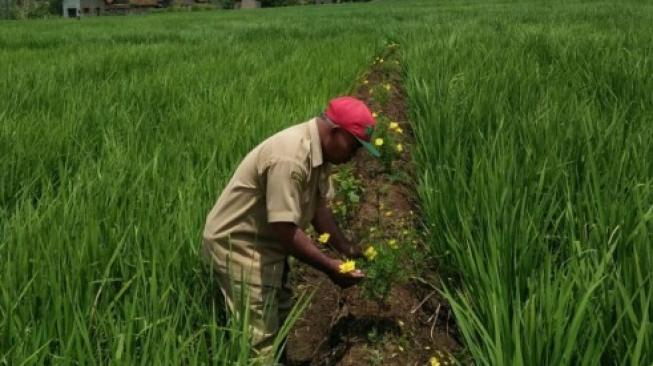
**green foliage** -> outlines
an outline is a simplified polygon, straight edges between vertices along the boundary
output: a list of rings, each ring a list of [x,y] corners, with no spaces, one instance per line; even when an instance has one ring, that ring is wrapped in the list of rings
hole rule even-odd
[[[11,19],[43,18],[55,14],[61,14],[61,4],[59,1],[59,8],[55,9],[59,0],[0,0],[0,18]],[[56,12],[52,14],[51,10],[56,10]]]
[[[384,168],[384,172],[389,174],[393,173],[393,162],[397,161],[398,157],[405,152],[405,146],[399,142],[399,133],[397,129],[390,127],[390,124],[396,121],[390,121],[384,114],[378,114],[376,119],[377,121],[377,126],[375,129],[374,135],[371,141],[380,153],[381,154],[380,159]],[[390,84],[383,83],[373,89],[381,89],[387,92],[385,86]]]
[[[398,54],[399,44],[392,41],[387,45],[387,50],[384,58],[384,62],[380,63],[380,59],[375,62],[381,67],[382,74],[386,80],[392,77],[402,76],[402,68],[399,55]]]
[[[446,293],[475,365],[545,365],[649,364],[653,363],[652,283],[649,269],[653,263],[653,164],[653,126],[651,122],[653,80],[652,76],[653,7],[632,3],[564,3],[551,8],[543,4],[521,3],[505,7],[445,6],[431,19],[432,31],[416,33],[401,43],[413,45],[406,48],[407,91],[417,138],[421,201],[434,254],[443,255],[441,266],[449,269]]]
[[[49,0],[48,3],[48,13],[51,15],[61,15],[62,13],[63,4],[63,0]]]
[[[144,17],[102,17],[74,24],[64,19],[5,23],[0,28],[0,62],[5,73],[0,80],[0,214],[0,364],[80,363],[85,364],[246,364],[249,350],[240,343],[248,341],[219,326],[224,307],[207,305],[207,299],[218,291],[202,268],[200,239],[205,217],[240,160],[254,146],[278,130],[317,115],[331,96],[344,93],[375,51],[375,37],[364,15],[350,15],[363,21],[355,26],[337,19],[297,18],[296,8],[277,9],[273,18],[266,12],[227,12],[165,13]],[[326,79],[314,69],[342,77]],[[341,47],[347,41],[359,45],[353,49]]]
[[[369,257],[360,263],[360,268],[366,273],[366,278],[362,284],[363,293],[370,298],[382,302],[386,300],[393,285],[402,283],[406,281],[410,275],[418,273],[414,263],[407,259],[412,258],[411,254],[416,252],[416,237],[413,231],[404,230],[402,234],[396,237],[390,237],[384,229],[387,225],[382,222],[379,227],[372,227],[368,234],[362,241],[364,250],[369,251],[372,246],[377,254],[373,259]]]
[[[346,94],[389,38],[401,43],[402,68],[417,142],[421,204],[432,254],[441,257],[437,268],[448,268],[446,291],[468,351],[478,365],[652,364],[653,360],[653,282],[649,273],[653,263],[653,189],[651,117],[653,10],[648,2],[568,2],[556,4],[523,1],[509,4],[483,1],[380,0],[372,4],[289,8],[248,12],[213,12],[99,19],[74,24],[61,20],[3,23],[0,29],[0,64],[5,72],[0,89],[0,362],[8,364],[84,363],[163,364],[247,363],[248,349],[233,333],[215,325],[223,309],[207,307],[204,300],[215,290],[206,284],[197,253],[205,215],[242,156],[263,138],[284,127],[318,113],[330,96]],[[371,243],[384,248],[386,238]]]
[[[386,105],[390,97],[390,92],[387,88],[385,84],[376,84],[370,88],[371,99],[375,102],[381,105]]]
[[[292,5],[301,5],[305,3],[304,1],[298,0],[261,0],[261,5],[264,7],[289,6]]]
[[[224,9],[233,9],[235,5],[236,1],[237,0],[215,0],[216,5]]]
[[[359,203],[364,192],[363,188],[359,179],[354,176],[352,167],[350,166],[338,169],[338,173],[333,175],[332,177],[336,194],[333,201],[331,208],[340,223],[347,223],[352,217],[353,212],[355,212],[355,208]]]

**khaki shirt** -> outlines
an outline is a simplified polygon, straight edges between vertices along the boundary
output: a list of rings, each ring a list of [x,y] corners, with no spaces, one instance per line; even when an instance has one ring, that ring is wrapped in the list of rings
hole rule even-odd
[[[230,273],[238,281],[243,274],[247,282],[260,285],[280,286],[285,260],[288,254],[283,244],[276,240],[270,224],[277,222],[291,222],[304,229],[311,223],[317,207],[327,202],[334,195],[329,177],[330,165],[324,162],[316,118],[288,128],[270,137],[255,148],[244,158],[208,215],[203,235],[205,255],[209,256],[215,269],[223,273]]]

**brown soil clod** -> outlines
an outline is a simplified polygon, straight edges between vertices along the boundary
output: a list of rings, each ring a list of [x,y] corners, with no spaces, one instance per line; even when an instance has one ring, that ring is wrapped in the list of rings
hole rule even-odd
[[[413,280],[406,283],[394,285],[385,303],[378,303],[363,296],[359,288],[340,289],[323,274],[303,264],[296,263],[291,279],[294,289],[316,290],[311,303],[288,337],[287,350],[287,365],[426,365],[433,356],[437,356],[441,364],[446,364],[447,355],[457,353],[461,349],[450,307],[433,288],[437,283]],[[393,163],[393,171],[401,172],[407,179],[394,179],[383,173],[383,164],[361,150],[352,163],[354,173],[366,189],[351,221],[341,224],[353,238],[363,237],[364,233],[390,210],[394,221],[406,220],[417,227],[418,223],[414,214],[417,210],[414,182],[414,165],[408,153]],[[404,92],[401,83],[400,70],[385,67],[377,61],[366,76],[367,83],[361,83],[355,93],[357,97],[366,101],[374,111],[382,113],[393,121],[397,121],[404,131],[401,143],[410,147],[412,137],[407,117]],[[391,92],[384,104],[378,103],[371,92],[373,85],[390,84]],[[386,62],[393,62],[398,65],[396,46],[389,46],[383,56]],[[437,274],[432,271],[425,277],[438,279]],[[399,230],[399,226],[390,225],[385,230]]]

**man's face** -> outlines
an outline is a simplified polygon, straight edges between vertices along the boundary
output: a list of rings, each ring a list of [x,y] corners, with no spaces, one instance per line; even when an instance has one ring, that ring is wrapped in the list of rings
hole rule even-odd
[[[330,143],[327,150],[327,160],[334,164],[340,164],[348,162],[354,157],[357,150],[362,146],[354,136],[345,130],[336,126],[330,131],[331,135]]]

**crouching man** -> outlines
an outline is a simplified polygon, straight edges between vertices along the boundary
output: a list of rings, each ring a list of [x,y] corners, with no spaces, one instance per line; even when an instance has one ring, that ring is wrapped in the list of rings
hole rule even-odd
[[[369,142],[376,122],[367,106],[361,101],[352,97],[341,97],[331,100],[322,115],[286,129],[268,138],[246,155],[208,215],[203,235],[204,253],[210,260],[230,312],[239,312],[244,287],[249,301],[249,319],[253,340],[253,349],[262,357],[269,357],[275,336],[292,306],[292,293],[286,281],[289,269],[287,260],[290,255],[327,274],[333,282],[345,288],[356,284],[365,276],[360,270],[342,274],[338,268],[343,262],[325,255],[304,232],[310,223],[318,233],[330,233],[330,245],[347,257],[360,257],[360,249],[346,239],[337,225],[332,212],[327,204],[333,192],[329,176],[331,165],[349,162],[362,145],[376,156],[380,155]]]

